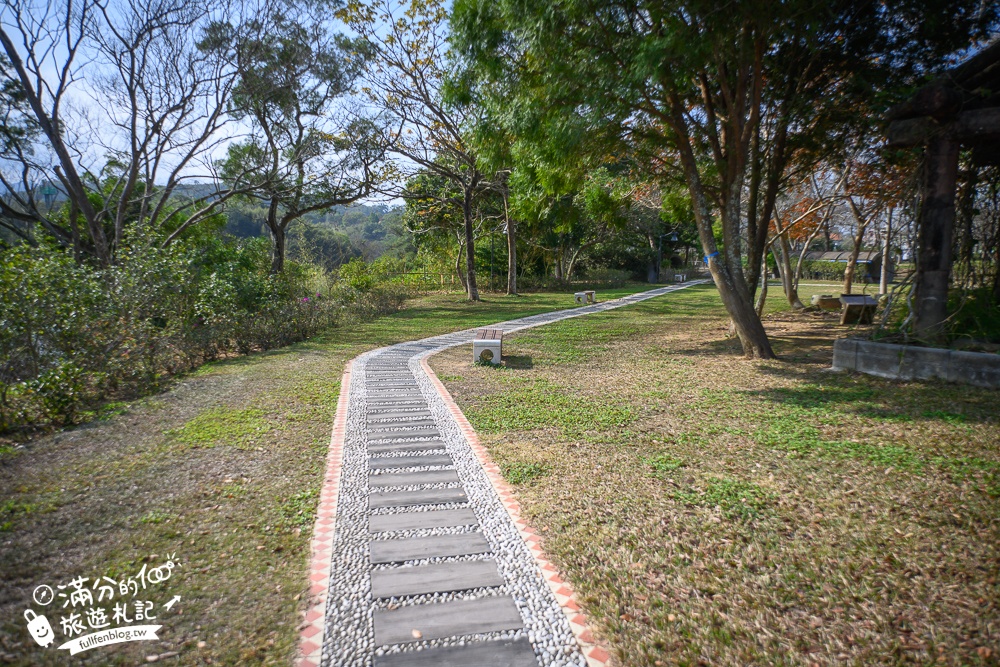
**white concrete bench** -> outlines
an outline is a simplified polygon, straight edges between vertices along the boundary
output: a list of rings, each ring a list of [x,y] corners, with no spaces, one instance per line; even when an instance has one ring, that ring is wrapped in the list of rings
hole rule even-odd
[[[596,291],[592,290],[576,292],[574,294],[575,303],[579,304],[596,303]]]
[[[494,365],[499,365],[502,355],[502,347],[503,331],[499,329],[481,329],[476,332],[476,337],[473,342],[473,350],[474,362],[488,363]]]

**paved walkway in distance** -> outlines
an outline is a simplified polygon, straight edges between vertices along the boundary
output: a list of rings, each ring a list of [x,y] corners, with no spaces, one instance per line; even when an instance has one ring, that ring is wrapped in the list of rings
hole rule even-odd
[[[581,667],[605,664],[607,654],[593,642],[570,592],[546,563],[516,512],[516,503],[496,488],[505,486],[463,416],[424,361],[429,354],[473,341],[476,329],[468,330],[375,350],[353,360],[345,376],[313,545],[312,592],[316,604],[307,614],[300,647],[300,665],[335,667]],[[506,333],[629,305],[707,281],[691,281],[592,305],[492,324]]]

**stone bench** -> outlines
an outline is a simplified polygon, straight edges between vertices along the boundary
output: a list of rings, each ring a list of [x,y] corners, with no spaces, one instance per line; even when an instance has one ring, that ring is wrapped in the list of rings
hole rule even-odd
[[[574,297],[576,303],[581,305],[591,303],[596,303],[596,291],[592,290],[585,290],[587,291],[575,292]]]
[[[473,352],[474,362],[488,363],[494,365],[499,365],[502,355],[502,347],[503,331],[499,329],[481,329],[476,331],[476,336],[473,342]]]

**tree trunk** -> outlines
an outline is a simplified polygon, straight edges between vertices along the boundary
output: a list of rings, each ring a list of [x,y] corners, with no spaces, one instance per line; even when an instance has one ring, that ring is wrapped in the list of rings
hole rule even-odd
[[[761,264],[760,277],[761,285],[757,297],[755,309],[758,318],[762,316],[763,310],[765,306],[768,293],[767,256],[765,251]]]
[[[925,172],[923,187],[923,200],[918,219],[917,257],[913,304],[915,309],[914,332],[919,338],[932,339],[940,336],[947,313],[947,298],[952,259],[952,244],[955,215],[955,192],[960,144],[957,139],[945,136],[936,136],[929,140],[926,151]]]
[[[662,246],[658,246],[655,238],[651,235],[647,234],[647,240],[651,250],[651,258],[647,267],[647,283],[654,284],[658,282],[662,269]]]
[[[69,221],[71,230],[74,260],[78,266],[82,263],[81,239],[78,222],[78,210],[74,201],[70,200]]]
[[[882,250],[882,255],[880,275],[880,282],[879,295],[887,294],[888,290],[888,285],[890,249],[890,245],[892,229],[893,208],[888,209],[887,218]]]
[[[853,240],[853,247],[845,270],[842,291],[845,294],[851,294],[858,259],[863,241],[864,234],[867,227],[868,221],[854,202],[852,197],[848,196],[847,200],[854,216],[856,220],[857,230]]]
[[[593,241],[591,242],[585,243],[578,247],[573,253],[568,264],[565,275],[567,282],[571,281],[576,264],[583,251],[596,243]]]
[[[280,274],[284,270],[285,248],[285,230],[281,225],[277,215],[278,209],[278,199],[272,198],[268,210],[266,222],[272,241],[272,252],[270,273],[273,275]]]
[[[994,259],[993,263],[994,271],[993,300],[995,305],[1000,306],[1000,239],[999,241],[994,243]]]
[[[474,234],[474,229],[472,207],[472,188],[466,188],[463,199],[463,212],[465,227],[466,264],[467,280],[466,286],[468,299],[472,301],[480,301],[477,285],[475,261]]]
[[[694,151],[682,105],[676,92],[671,91],[669,124],[678,137],[676,143],[691,198],[700,241],[712,276],[724,305],[742,344],[744,355],[748,358],[774,359],[775,355],[771,347],[762,323],[755,310],[755,305],[742,272],[739,248],[739,234],[741,218],[741,195],[746,164],[733,163],[727,176],[726,201],[723,207],[723,233],[725,247],[720,250],[716,244],[713,233],[713,217],[699,169],[699,163]],[[733,146],[733,159],[739,159],[739,147]],[[740,133],[736,132],[729,137],[739,137]]]
[[[714,258],[709,259],[709,268],[725,307],[732,319],[732,323],[741,342],[744,354],[747,358],[774,359],[775,355],[772,349],[761,321],[757,314],[744,281],[734,279],[728,268]]]
[[[800,283],[801,273],[804,259],[810,245],[821,230],[821,226],[817,226],[815,230],[810,235],[805,242],[798,256],[792,283],[796,291]]]
[[[507,295],[517,296],[517,259],[516,236],[516,224],[508,218],[507,223],[508,270],[507,285]]]
[[[458,276],[460,284],[462,285],[462,289],[467,292],[467,281],[462,266],[462,262],[465,245],[461,237],[461,233],[458,236],[458,249],[456,259],[455,271]]]
[[[784,291],[789,303],[793,309],[804,309],[805,307],[798,296],[791,263],[791,250],[786,233],[779,234],[778,240],[780,252],[780,271]]]

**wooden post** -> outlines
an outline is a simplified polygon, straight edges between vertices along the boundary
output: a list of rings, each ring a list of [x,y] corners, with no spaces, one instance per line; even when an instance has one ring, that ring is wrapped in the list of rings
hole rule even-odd
[[[914,292],[914,331],[917,337],[927,339],[938,338],[947,315],[948,290],[952,260],[953,230],[955,218],[955,199],[960,140],[942,133],[930,138],[927,144],[923,190],[924,197],[918,219],[918,251]]]

